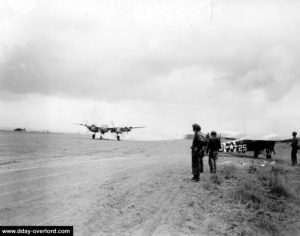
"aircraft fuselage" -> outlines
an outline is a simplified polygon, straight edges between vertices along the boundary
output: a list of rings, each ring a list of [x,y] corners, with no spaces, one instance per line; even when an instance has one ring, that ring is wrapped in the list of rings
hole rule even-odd
[[[229,152],[246,153],[246,151],[254,151],[254,157],[257,158],[260,153],[265,150],[266,152],[266,156],[268,159],[271,158],[271,152],[275,153],[274,146],[275,148],[275,141],[257,140],[249,140],[245,139],[247,140],[241,140],[231,141],[224,143],[221,144],[222,146],[220,150],[222,152]]]

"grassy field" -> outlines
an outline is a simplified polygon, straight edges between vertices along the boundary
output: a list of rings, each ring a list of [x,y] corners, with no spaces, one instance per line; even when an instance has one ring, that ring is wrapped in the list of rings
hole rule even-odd
[[[215,190],[215,194],[220,196],[223,200],[224,204],[231,208],[230,215],[223,215],[230,222],[232,222],[232,233],[239,235],[299,235],[300,223],[299,219],[300,215],[300,166],[291,167],[290,155],[288,145],[280,144],[277,148],[277,156],[272,159],[276,162],[267,162],[263,165],[253,161],[247,168],[238,168],[234,165],[221,166],[217,174],[210,177],[210,181],[203,183],[203,187],[209,191]]]

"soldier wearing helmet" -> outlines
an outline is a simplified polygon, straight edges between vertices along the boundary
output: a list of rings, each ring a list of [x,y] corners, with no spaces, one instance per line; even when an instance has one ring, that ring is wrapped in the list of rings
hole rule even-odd
[[[209,162],[210,172],[212,173],[216,173],[216,164],[218,152],[221,147],[220,139],[217,137],[217,133],[214,131],[212,131],[210,135],[208,143],[206,149],[206,153],[209,154]]]
[[[292,134],[293,138],[292,139],[291,145],[292,149],[291,154],[292,166],[296,165],[297,163],[297,157],[298,145],[297,132],[293,131]]]
[[[200,179],[200,173],[203,172],[203,162],[205,143],[205,139],[204,135],[200,132],[202,130],[201,129],[200,125],[196,124],[193,124],[192,126],[194,134],[194,137],[191,149],[192,149],[192,168],[193,176],[192,181],[194,182],[198,182]]]

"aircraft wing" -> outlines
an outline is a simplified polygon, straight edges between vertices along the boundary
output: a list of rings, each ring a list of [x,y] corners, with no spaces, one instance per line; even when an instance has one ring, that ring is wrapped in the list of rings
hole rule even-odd
[[[141,126],[135,127],[127,126],[123,126],[121,127],[106,127],[107,130],[111,132],[117,132],[121,133],[124,132],[128,132],[132,130],[132,129],[141,128],[146,128],[144,127],[139,127]]]
[[[106,128],[106,126],[97,126],[93,124],[90,125],[82,123],[74,123],[75,125],[79,125],[87,127],[94,127],[99,129],[102,128]]]
[[[100,132],[98,131],[104,128],[102,127],[100,127],[93,124],[91,125],[86,124],[82,123],[76,123],[74,124],[84,126],[92,132]]]
[[[73,123],[73,124],[87,127],[89,126],[87,124],[79,123]]]
[[[267,134],[269,135],[260,136],[256,135],[244,137],[239,139],[234,140],[237,141],[243,141],[247,140],[252,141],[268,141],[283,142],[287,142],[291,140],[291,138],[283,137],[277,134]]]
[[[121,127],[105,127],[109,130],[112,130],[120,128],[128,128],[132,129],[137,128],[147,128],[145,127],[132,127],[130,126],[126,127],[128,126],[125,126]]]

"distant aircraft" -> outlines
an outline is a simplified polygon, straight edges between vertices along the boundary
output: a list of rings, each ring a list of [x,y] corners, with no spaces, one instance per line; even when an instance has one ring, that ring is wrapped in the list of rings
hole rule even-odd
[[[269,159],[272,157],[271,154],[276,154],[275,151],[275,143],[278,142],[287,142],[292,139],[282,139],[276,138],[276,135],[268,135],[270,136],[260,137],[247,137],[229,141],[226,142],[221,144],[221,147],[220,151],[223,152],[231,152],[246,153],[246,151],[254,151],[254,158],[258,158],[259,154],[260,154],[265,151],[266,155],[266,158]]]
[[[17,128],[15,129],[14,130],[14,131],[18,131],[23,132],[21,131],[26,131],[26,129],[24,128]]]
[[[133,129],[140,128],[146,128],[144,127],[109,127],[106,125],[100,127],[93,124],[91,125],[83,124],[81,123],[77,125],[85,126],[89,131],[93,132],[92,139],[95,139],[96,135],[96,133],[100,132],[100,140],[104,139],[103,138],[102,134],[103,135],[108,132],[115,133],[117,134],[117,140],[120,141],[120,134],[124,133],[124,132],[128,133],[129,132]]]

